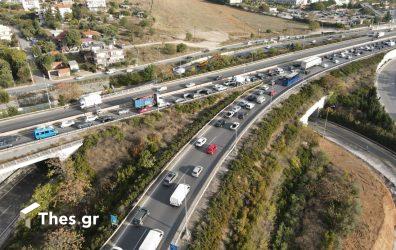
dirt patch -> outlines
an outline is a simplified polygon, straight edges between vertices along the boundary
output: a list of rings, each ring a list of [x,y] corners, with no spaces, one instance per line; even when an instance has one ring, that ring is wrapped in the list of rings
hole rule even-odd
[[[220,43],[232,38],[239,37],[248,37],[252,33],[256,34],[259,30],[264,31],[270,29],[274,32],[282,32],[286,31],[290,34],[301,33],[307,30],[307,26],[299,23],[278,18],[266,16],[248,12],[224,5],[216,4],[204,0],[135,0],[131,2],[137,3],[147,9],[150,9],[150,3],[153,1],[152,14],[156,20],[154,27],[161,33],[167,34],[179,39],[184,39],[185,33],[190,32],[199,38],[210,41]]]
[[[319,142],[320,148],[326,153],[331,161],[334,165],[350,174],[352,178],[357,184],[360,191],[359,194],[362,208],[360,218],[356,228],[342,241],[343,249],[392,249],[394,238],[394,227],[396,223],[396,210],[390,193],[380,177],[372,171],[367,164],[350,153],[344,150],[335,144],[320,137]]]

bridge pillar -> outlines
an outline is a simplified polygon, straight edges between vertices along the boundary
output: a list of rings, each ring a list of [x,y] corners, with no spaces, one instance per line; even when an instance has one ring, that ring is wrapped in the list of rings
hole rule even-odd
[[[81,143],[74,145],[70,147],[68,147],[57,152],[57,157],[61,160],[59,161],[64,161],[68,158],[75,152],[83,145],[82,141]]]
[[[324,107],[325,101],[327,97],[328,96],[323,96],[321,99],[308,109],[308,111],[300,118],[300,122],[304,125],[308,125],[308,120],[311,115],[316,111],[322,109]]]

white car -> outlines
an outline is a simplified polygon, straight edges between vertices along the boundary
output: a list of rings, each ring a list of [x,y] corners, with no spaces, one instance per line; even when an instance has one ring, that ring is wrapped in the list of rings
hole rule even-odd
[[[175,100],[174,103],[180,103],[185,101],[187,99],[183,98],[179,98]]]
[[[99,116],[93,115],[88,115],[84,117],[84,122],[91,122],[95,121],[98,117]]]
[[[203,167],[201,166],[198,166],[194,167],[194,168],[192,172],[192,176],[196,177],[200,177],[199,176],[203,170]]]
[[[328,64],[324,63],[323,63],[320,65],[324,68],[327,68],[328,66]]]
[[[233,107],[232,107],[231,111],[234,111],[232,112],[237,113],[240,109],[241,111],[241,106],[235,106]]]
[[[240,125],[240,123],[236,122],[235,122],[231,124],[230,127],[231,130],[236,130]]]
[[[214,90],[219,91],[223,91],[227,89],[227,87],[219,84],[216,84],[213,88]]]
[[[196,84],[192,82],[190,83],[185,84],[186,89],[187,88],[190,88],[196,85]]]
[[[235,112],[231,111],[227,111],[225,115],[225,117],[230,118],[233,116],[234,116]]]
[[[163,87],[156,88],[156,92],[160,92],[168,90],[167,89],[167,87],[165,86],[161,86]]]
[[[340,63],[338,62],[340,61],[336,59],[335,58],[332,62],[336,64]]]
[[[254,103],[250,103],[250,102],[246,104],[245,107],[246,109],[250,110],[254,108],[255,104]]]
[[[60,128],[64,128],[69,127],[75,124],[75,121],[73,120],[65,120],[67,121],[63,121],[60,125]]]
[[[229,85],[233,84],[234,81],[232,80],[228,80],[224,82],[223,85],[227,86],[231,86]]]
[[[256,102],[259,104],[261,104],[267,99],[263,96],[259,96],[256,98]]]
[[[85,77],[81,76],[77,76],[73,79],[77,80],[81,80]]]
[[[195,146],[200,147],[201,147],[206,143],[207,139],[203,137],[202,137],[198,139],[197,139],[195,143]]]
[[[266,91],[269,90],[269,86],[265,84],[260,88]]]
[[[131,111],[128,109],[123,109],[118,111],[118,115],[123,115],[128,113]]]

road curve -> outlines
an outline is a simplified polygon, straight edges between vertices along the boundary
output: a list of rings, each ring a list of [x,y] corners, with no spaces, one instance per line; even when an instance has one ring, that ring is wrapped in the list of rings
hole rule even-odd
[[[377,79],[377,87],[378,93],[380,97],[380,102],[384,105],[385,109],[395,122],[396,120],[396,60],[394,59],[387,63],[381,70],[378,74]]]

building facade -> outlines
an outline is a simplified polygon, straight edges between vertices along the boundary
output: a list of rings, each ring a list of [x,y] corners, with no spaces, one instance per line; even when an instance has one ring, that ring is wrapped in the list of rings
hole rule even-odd
[[[87,6],[90,11],[97,11],[102,10],[106,8],[106,1],[104,0],[86,0],[86,2]]]
[[[55,4],[52,8],[53,13],[57,13],[56,12],[58,9],[63,19],[64,18],[66,13],[72,14],[72,3],[57,3],[59,4]]]
[[[24,10],[34,10],[32,9],[40,10],[40,5],[39,0],[21,0],[21,4],[22,4]]]
[[[125,55],[123,49],[110,45],[108,46],[104,45],[100,47],[92,46],[90,51],[87,55],[86,57],[87,59],[92,61],[95,65],[105,67],[109,66],[109,65],[117,63],[122,62],[125,60]]]

